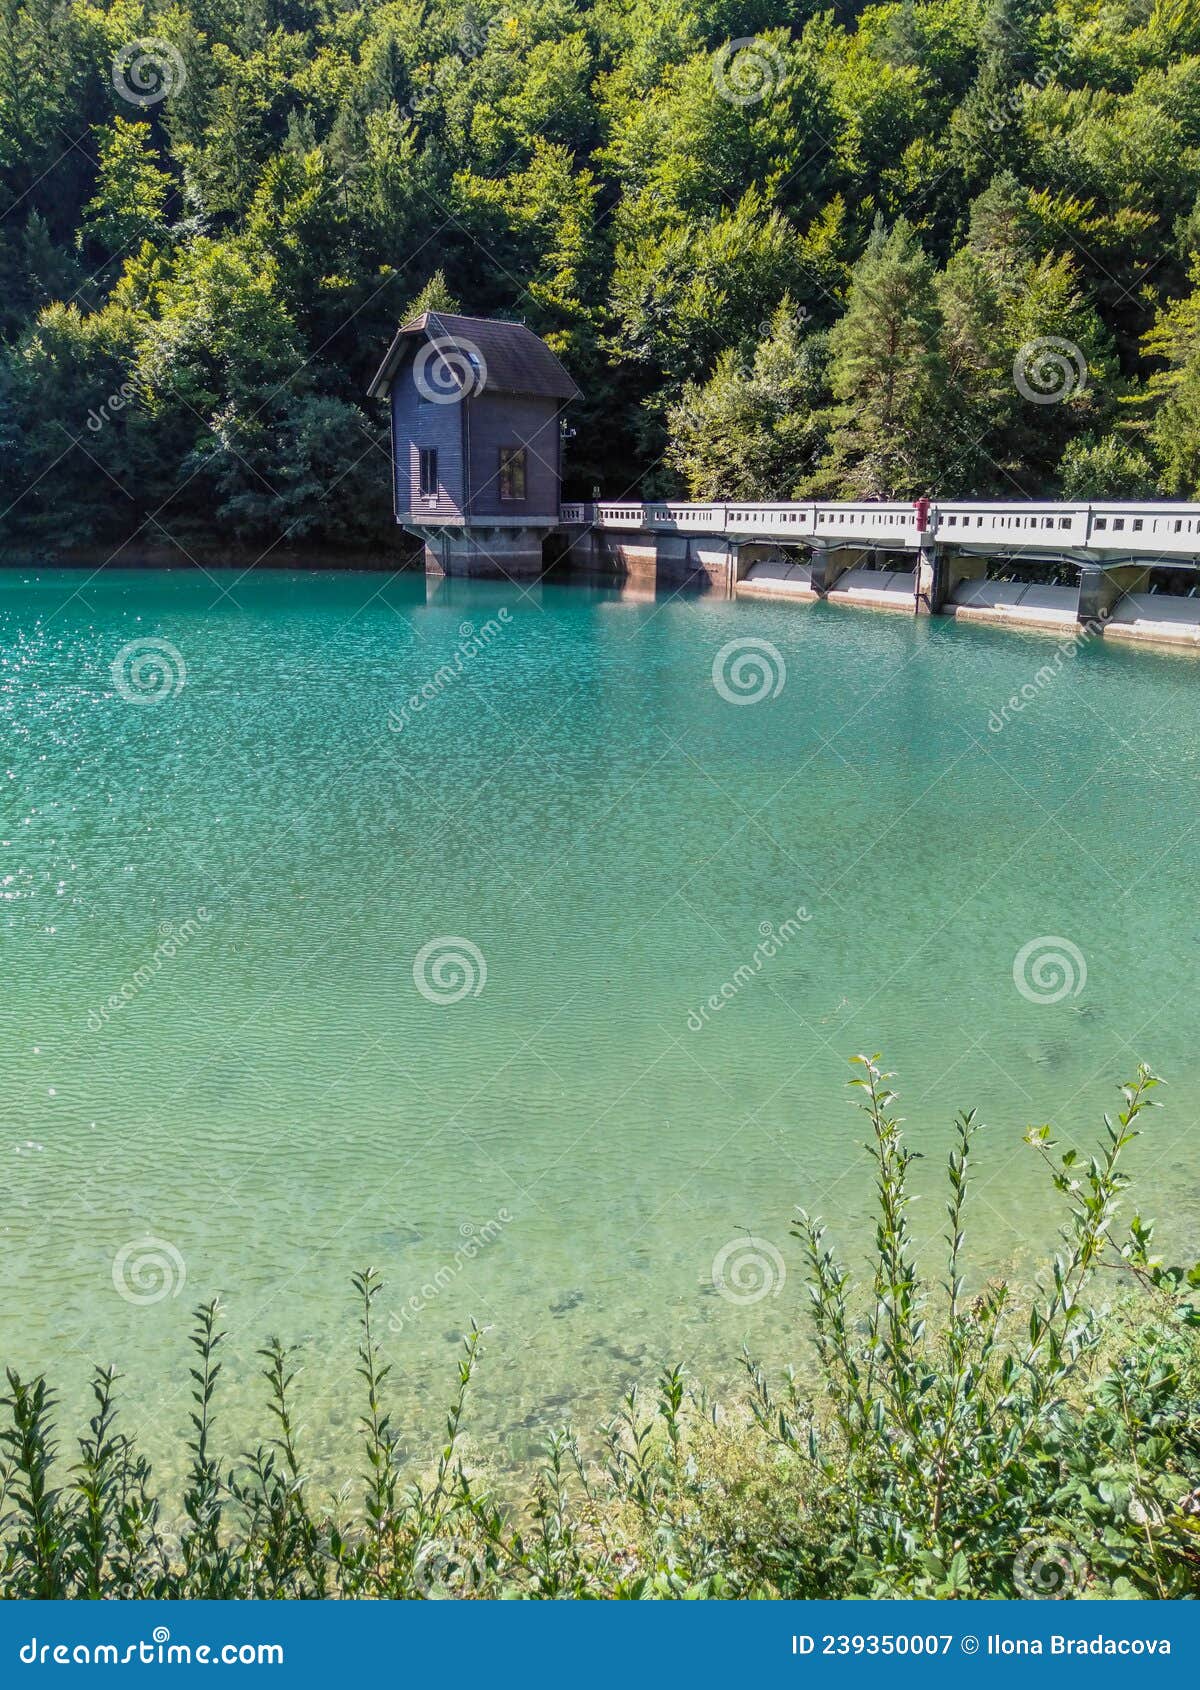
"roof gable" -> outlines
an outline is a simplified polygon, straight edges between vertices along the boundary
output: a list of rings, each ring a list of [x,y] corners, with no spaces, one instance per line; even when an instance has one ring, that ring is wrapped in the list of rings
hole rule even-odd
[[[464,398],[475,392],[508,393],[567,400],[579,398],[579,389],[546,343],[523,324],[430,311],[401,325],[367,391],[371,397],[385,397],[406,354],[411,351],[439,398],[446,399],[458,388]]]

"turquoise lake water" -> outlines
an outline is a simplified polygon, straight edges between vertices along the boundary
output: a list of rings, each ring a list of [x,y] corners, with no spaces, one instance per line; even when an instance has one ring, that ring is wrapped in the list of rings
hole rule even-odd
[[[972,1217],[978,1272],[1032,1265],[1059,1217],[1021,1132],[1043,1119],[1084,1140],[1141,1058],[1170,1082],[1134,1159],[1143,1211],[1161,1216],[1165,1241],[1200,1250],[1200,1055],[1194,1029],[1200,957],[1200,670],[1189,657],[1088,646],[1055,662],[1054,640],[881,615],[679,597],[656,603],[567,583],[520,590],[410,576],[8,571],[0,581],[4,798],[0,879],[4,973],[0,1152],[6,1157],[0,1360],[54,1375],[70,1408],[81,1403],[88,1360],[119,1364],[131,1414],[157,1452],[186,1424],[187,1310],[216,1293],[227,1303],[226,1434],[236,1449],[266,1335],[300,1345],[302,1417],[314,1446],[335,1452],[355,1417],[352,1269],[374,1263],[387,1279],[380,1318],[396,1421],[417,1450],[438,1430],[465,1322],[491,1326],[472,1422],[503,1461],[527,1459],[548,1423],[592,1423],[666,1359],[719,1386],[735,1379],[742,1341],[773,1365],[806,1353],[800,1258],[787,1230],[794,1204],[821,1211],[850,1248],[864,1237],[871,1182],[846,1064],[857,1050],[884,1051],[921,1164],[922,1219],[941,1228],[939,1174],[955,1109],[976,1103],[987,1121]],[[748,705],[723,697],[745,641],[765,664],[766,698]],[[995,730],[996,711],[1025,685],[1026,706]],[[143,641],[161,641],[161,668],[136,662]]]

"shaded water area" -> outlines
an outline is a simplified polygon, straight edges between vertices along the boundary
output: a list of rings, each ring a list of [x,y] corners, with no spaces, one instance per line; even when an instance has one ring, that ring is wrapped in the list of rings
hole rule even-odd
[[[863,1243],[871,1199],[863,1129],[845,1085],[853,1052],[881,1050],[897,1072],[923,1189],[934,1191],[956,1107],[977,1103],[986,1119],[972,1219],[978,1272],[1027,1263],[1052,1236],[1058,1211],[1020,1134],[1034,1120],[1086,1137],[1140,1057],[1171,1082],[1135,1158],[1143,1206],[1180,1248],[1200,1246],[1199,1058],[1193,1020],[1200,963],[1200,672],[1189,657],[1086,646],[1053,663],[1053,640],[888,616],[679,597],[654,603],[567,583],[519,589],[413,576],[10,571],[0,581],[4,747],[0,1153],[4,1154],[2,1361],[51,1373],[78,1410],[89,1359],[115,1361],[126,1376],[129,1414],[157,1455],[186,1424],[187,1310],[216,1293],[227,1303],[226,1448],[244,1437],[265,1335],[300,1345],[302,1417],[310,1443],[336,1456],[357,1414],[351,1270],[371,1262],[386,1276],[381,1325],[396,1425],[422,1451],[439,1429],[465,1322],[491,1326],[471,1423],[505,1461],[527,1459],[548,1423],[592,1423],[666,1359],[727,1386],[743,1342],[772,1365],[803,1357],[806,1335],[792,1205],[822,1211],[847,1247]],[[130,641],[166,640],[182,665],[158,704],[127,702],[111,668]],[[772,697],[733,704],[713,682],[714,661],[731,640],[766,642]],[[478,990],[444,1004],[461,978],[436,944],[414,978],[419,953],[445,939],[465,939]],[[1013,959],[1046,939],[1069,941],[1065,982],[1033,947],[1017,988]],[[1025,685],[1025,705],[995,731],[996,711]],[[735,1297],[714,1286],[713,1262],[723,1251]],[[751,1301],[762,1262],[777,1283]]]

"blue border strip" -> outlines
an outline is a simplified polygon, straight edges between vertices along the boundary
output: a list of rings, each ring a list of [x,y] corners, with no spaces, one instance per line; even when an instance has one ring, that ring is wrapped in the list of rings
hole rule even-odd
[[[0,1681],[6,1684],[92,1683],[130,1674],[186,1682],[216,1666],[227,1676],[262,1678],[279,1686],[365,1684],[371,1671],[385,1684],[415,1679],[451,1690],[514,1684],[525,1690],[550,1680],[566,1687],[643,1686],[652,1678],[678,1686],[885,1685],[1053,1683],[1195,1685],[1200,1657],[1200,1605],[1194,1603],[1067,1601],[950,1603],[880,1602],[494,1603],[477,1602],[45,1603],[0,1603]]]

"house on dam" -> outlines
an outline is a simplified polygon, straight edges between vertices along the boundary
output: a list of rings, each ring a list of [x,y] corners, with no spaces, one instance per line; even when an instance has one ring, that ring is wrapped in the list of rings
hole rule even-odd
[[[688,587],[722,596],[823,603],[1041,630],[1072,641],[1083,635],[1200,648],[1200,503],[1112,500],[1100,502],[920,498],[865,501],[561,501],[563,412],[580,392],[549,346],[522,324],[428,311],[401,325],[368,391],[391,405],[395,520],[423,542],[426,570],[437,575],[539,576],[547,553],[640,591]]]
[[[395,514],[397,522],[424,542],[426,570],[449,575],[536,576],[542,572],[544,539],[560,525],[561,462],[564,409],[580,392],[548,345],[523,324],[429,311],[400,326],[367,392],[390,404]]]

